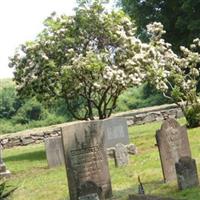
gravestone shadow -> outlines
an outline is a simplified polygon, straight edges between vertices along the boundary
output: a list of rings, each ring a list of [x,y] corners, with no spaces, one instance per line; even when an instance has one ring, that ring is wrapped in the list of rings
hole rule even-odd
[[[5,162],[10,161],[18,161],[29,160],[33,161],[34,160],[40,161],[42,160],[46,160],[45,150],[44,152],[44,150],[40,150],[40,151],[31,152],[23,153],[16,155],[7,156],[4,158]]]

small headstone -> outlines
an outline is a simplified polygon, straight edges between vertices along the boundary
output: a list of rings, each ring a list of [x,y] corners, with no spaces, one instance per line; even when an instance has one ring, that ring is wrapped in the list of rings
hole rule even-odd
[[[3,163],[2,154],[2,147],[0,143],[0,178],[6,177],[10,177],[11,174],[10,171],[6,169],[6,166],[4,162]]]
[[[130,144],[126,145],[126,147],[128,151],[128,153],[134,155],[138,153],[137,146],[136,148],[135,144]]]
[[[108,165],[107,157],[104,145],[104,138],[105,136],[103,123],[108,120],[95,120],[93,121],[81,122],[77,122],[73,124],[68,125],[62,128],[62,139],[64,150],[65,164],[67,173],[69,192],[70,196],[70,200],[77,200],[81,197],[94,193],[98,194],[100,200],[103,200],[112,196],[112,192],[111,183]]]
[[[161,197],[149,195],[129,195],[129,200],[175,200],[175,199],[167,197]]]
[[[181,190],[195,186],[198,186],[199,184],[197,169],[195,160],[189,157],[181,157],[179,160],[179,162],[175,164],[177,177],[178,187]]]
[[[115,146],[117,143],[121,143],[125,145],[130,143],[129,142],[128,127],[128,126],[125,118],[115,117],[117,118],[112,118],[108,120],[103,120],[103,127],[105,135],[104,141],[104,145],[106,148],[115,147]]]
[[[64,154],[63,150],[62,141],[60,136],[56,137],[48,138],[45,139],[45,145],[46,155],[48,163],[49,168],[56,167],[62,165],[64,165]]]
[[[118,143],[120,144],[116,144],[115,148],[115,152],[114,156],[115,164],[116,167],[120,167],[124,166],[128,164],[128,153],[127,149],[125,145]]]
[[[180,157],[188,156],[191,157],[191,153],[187,132],[187,130],[185,126],[180,126],[178,122],[174,119],[169,118],[164,121],[161,127],[161,129],[156,132],[156,136],[157,144],[159,151],[161,162],[164,179],[165,182],[176,180],[176,176],[175,163],[178,162]]]
[[[90,194],[88,195],[87,195],[79,197],[79,200],[99,200],[99,198],[97,194]]]

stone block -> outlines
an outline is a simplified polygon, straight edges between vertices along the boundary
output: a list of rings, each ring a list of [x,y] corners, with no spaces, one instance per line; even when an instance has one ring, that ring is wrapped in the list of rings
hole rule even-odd
[[[177,163],[175,165],[177,177],[178,187],[181,190],[189,188],[196,186],[200,185],[199,184],[197,169],[195,160],[189,157],[181,157]]]
[[[46,138],[44,141],[45,145],[46,155],[48,163],[49,168],[56,167],[62,165],[64,165],[64,154],[63,147],[62,143],[61,136],[56,136],[58,137]]]
[[[115,165],[117,167],[121,167],[127,165],[128,165],[128,160],[129,160],[128,156],[128,152],[126,146],[122,144],[118,143],[120,144],[116,144],[115,149],[115,155],[114,153],[115,157],[114,155]]]

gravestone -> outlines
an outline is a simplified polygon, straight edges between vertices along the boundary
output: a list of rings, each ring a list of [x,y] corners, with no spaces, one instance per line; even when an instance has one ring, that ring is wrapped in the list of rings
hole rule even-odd
[[[0,143],[0,178],[6,177],[10,177],[11,174],[10,171],[6,169],[6,166],[4,162],[3,163],[2,154],[2,147]]]
[[[128,164],[128,151],[125,145],[124,145],[120,143],[118,144],[116,144],[115,147],[114,155],[115,165],[116,167],[120,167],[124,166]]]
[[[175,200],[175,199],[167,197],[161,197],[149,195],[129,195],[129,200]]]
[[[187,156],[191,157],[191,153],[187,132],[187,130],[185,126],[180,126],[178,122],[174,119],[169,118],[164,121],[162,125],[160,130],[157,130],[156,135],[157,144],[159,151],[161,162],[164,179],[165,182],[176,180],[176,176],[175,163],[178,162],[179,158],[182,157]]]
[[[64,164],[64,156],[63,147],[62,143],[61,136],[57,137],[47,138],[45,140],[45,145],[46,155],[48,163],[49,168],[56,167]]]
[[[81,122],[77,122],[62,128],[62,138],[64,151],[65,163],[67,173],[69,192],[70,196],[70,200],[78,200],[82,196],[89,195],[95,193],[97,193],[100,200],[103,200],[112,196],[112,192],[111,183],[106,152],[104,146],[105,137],[103,124],[105,120],[96,120],[98,121]]]
[[[103,126],[105,134],[105,138],[104,144],[106,148],[114,147],[117,143],[121,143],[125,145],[128,144],[129,144],[128,127],[127,123],[125,118],[115,117],[117,118],[112,118],[108,120],[103,120]]]
[[[181,190],[195,186],[198,186],[199,184],[197,169],[195,160],[190,157],[181,157],[177,163],[175,165],[177,177],[178,187]]]

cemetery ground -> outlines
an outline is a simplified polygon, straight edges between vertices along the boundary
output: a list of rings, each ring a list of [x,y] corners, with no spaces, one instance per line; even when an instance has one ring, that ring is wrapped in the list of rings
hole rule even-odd
[[[160,128],[161,122],[156,122],[148,124],[129,127],[129,134],[130,142],[135,144],[138,149],[138,154],[129,156],[130,160],[127,166],[119,168],[115,168],[114,161],[115,160],[109,159],[109,166],[112,183],[113,193],[113,200],[126,200],[129,194],[138,193],[138,175],[140,177],[145,189],[145,194],[152,194],[164,196],[176,197],[181,199],[194,200],[200,200],[200,187],[178,191],[177,185],[176,181],[169,183],[163,183],[163,178],[158,149],[155,145],[156,142],[155,135],[156,130]],[[44,146],[44,144],[38,144],[22,147],[20,147],[4,150],[4,160],[8,169],[12,172],[12,176],[8,181],[9,185],[18,187],[12,196],[14,200],[69,200],[66,174],[64,166],[52,169],[48,169]],[[188,134],[193,157],[196,161],[199,175],[200,175],[200,136],[199,134],[200,128],[196,128],[188,130]],[[180,119],[181,124],[185,123],[184,119]]]

